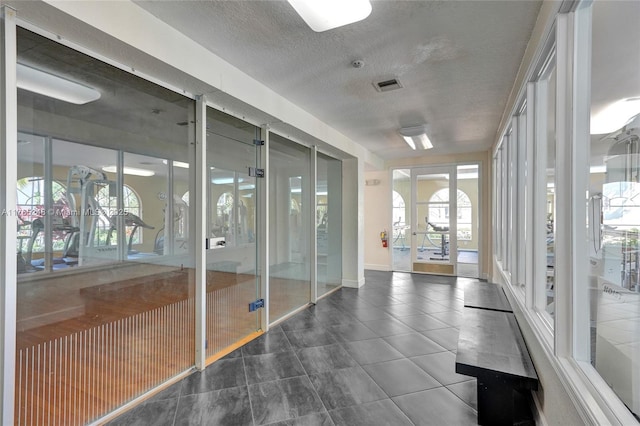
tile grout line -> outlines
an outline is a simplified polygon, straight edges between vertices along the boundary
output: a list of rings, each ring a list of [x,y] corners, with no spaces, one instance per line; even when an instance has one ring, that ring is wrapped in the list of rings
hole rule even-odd
[[[373,381],[387,397],[398,409],[405,417],[409,422],[415,426],[415,424],[408,416],[396,403],[388,394],[371,376],[363,366],[362,364],[352,357],[357,364],[360,369]],[[375,334],[375,331],[371,330],[364,322],[356,318],[358,323],[371,331]],[[347,349],[343,344],[348,342],[338,341],[341,347],[351,356],[350,352]],[[376,335],[376,338],[384,340],[382,337]],[[383,400],[371,401],[374,402],[378,402]],[[370,339],[363,339],[366,340],[372,340]]]
[[[249,389],[248,379],[247,375],[245,359],[244,352],[241,346],[240,351],[241,358],[242,360],[243,370],[245,381],[245,385],[247,390],[247,394],[249,401],[249,408],[251,413],[252,419],[252,424],[255,426],[256,424],[255,418],[252,401],[251,398],[251,393]]]
[[[180,391],[177,400],[177,404],[175,409],[174,416],[172,424],[172,425],[176,426],[175,425],[177,418],[178,410],[180,406],[180,403],[182,398],[182,394],[184,382],[185,378],[180,381]]]
[[[285,331],[285,336],[291,347],[294,355],[302,367],[309,382],[316,396],[322,405],[324,409],[324,411],[327,415],[333,424],[336,425],[328,410],[324,402],[320,396],[315,386],[311,380],[309,373],[300,359],[295,348],[294,348],[289,339]],[[322,328],[324,328],[323,324],[319,323]],[[303,349],[305,348],[300,348]]]
[[[370,378],[383,392],[388,398],[409,421],[410,423],[415,424],[401,408],[396,402],[385,390],[381,388],[365,368],[359,363],[358,363],[360,367]],[[441,385],[431,389],[443,388],[452,394],[458,399],[462,401],[466,405],[473,409],[467,402],[463,400],[457,395],[449,389],[448,390],[447,386],[441,383],[437,379],[434,378],[434,380]],[[397,317],[391,313],[387,312],[384,308],[379,308],[390,314],[393,319],[398,321],[404,324],[415,331],[412,332],[422,334],[409,325],[402,322],[400,318]],[[405,359],[410,361],[414,365],[415,365],[422,370],[423,369],[414,362],[407,356],[401,353],[403,358],[399,359]],[[436,342],[431,339],[428,339],[441,346],[446,350],[437,352],[437,353],[441,353],[448,352],[450,351],[443,346]],[[401,395],[397,396],[402,396],[409,395],[424,391],[426,390],[420,390],[422,391],[411,392]],[[426,312],[424,314],[434,319],[438,320],[438,318],[432,316]],[[455,309],[449,308],[446,312],[456,311]],[[379,336],[378,337],[389,344],[383,337]],[[372,329],[365,324],[363,324],[366,328]],[[405,334],[411,334],[409,333],[400,333],[400,335]],[[440,304],[441,306],[446,307],[446,306]],[[424,373],[429,374],[428,371]],[[375,334],[375,330],[370,330],[373,331]],[[444,321],[440,321],[446,324]],[[450,328],[449,326],[444,328]],[[385,336],[386,337],[390,336]]]

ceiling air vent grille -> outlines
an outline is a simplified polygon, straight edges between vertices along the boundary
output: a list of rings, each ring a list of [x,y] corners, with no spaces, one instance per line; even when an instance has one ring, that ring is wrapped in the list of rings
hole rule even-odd
[[[395,78],[391,78],[393,79],[387,79],[382,81],[374,82],[373,84],[376,90],[380,92],[384,92],[399,89],[403,87],[401,83]]]

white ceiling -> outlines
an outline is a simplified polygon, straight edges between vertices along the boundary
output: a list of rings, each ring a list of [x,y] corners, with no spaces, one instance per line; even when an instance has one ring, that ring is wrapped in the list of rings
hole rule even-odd
[[[398,134],[399,127],[427,124],[427,131],[435,147],[429,154],[442,154],[483,151],[488,149],[496,139],[497,128],[542,2],[522,0],[506,1],[408,1],[394,0],[374,1],[371,15],[363,21],[322,33],[313,32],[286,1],[170,1],[135,1],[138,5],[230,63],[384,159],[424,155],[410,150]],[[396,91],[381,93],[375,90],[372,83],[391,77],[398,78],[404,87]],[[364,67],[357,69],[351,65],[353,60],[364,60]]]

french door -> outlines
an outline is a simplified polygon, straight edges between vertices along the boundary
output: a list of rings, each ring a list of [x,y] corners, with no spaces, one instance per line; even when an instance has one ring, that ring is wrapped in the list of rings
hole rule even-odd
[[[456,175],[454,166],[437,166],[425,168],[411,169],[411,212],[411,271],[451,275],[456,275],[457,246],[455,239],[457,222],[456,207]]]

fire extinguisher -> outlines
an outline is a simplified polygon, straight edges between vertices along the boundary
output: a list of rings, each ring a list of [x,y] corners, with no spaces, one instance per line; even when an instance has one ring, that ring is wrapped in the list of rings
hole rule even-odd
[[[382,241],[382,247],[384,247],[384,248],[388,247],[388,235],[386,230],[385,230],[380,233],[381,243]]]

